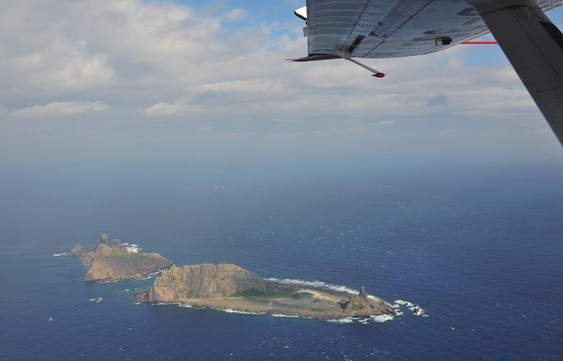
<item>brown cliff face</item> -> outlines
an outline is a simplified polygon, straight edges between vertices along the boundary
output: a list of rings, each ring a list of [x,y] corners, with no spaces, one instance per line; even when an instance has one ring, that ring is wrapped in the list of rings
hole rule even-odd
[[[128,252],[126,248],[116,238],[111,244],[105,232],[98,241],[95,249],[91,250],[84,250],[78,244],[70,253],[80,258],[89,269],[84,280],[98,282],[122,280],[143,278],[147,275],[172,266],[173,262],[156,253],[138,253]]]
[[[155,303],[163,302],[168,303],[190,298],[209,299],[226,297],[249,290],[254,290],[262,292],[276,292],[280,290],[291,290],[296,288],[292,286],[279,284],[259,277],[253,273],[231,264],[204,264],[180,267],[173,267],[169,270],[165,271],[156,279],[154,284],[147,293],[147,301]]]

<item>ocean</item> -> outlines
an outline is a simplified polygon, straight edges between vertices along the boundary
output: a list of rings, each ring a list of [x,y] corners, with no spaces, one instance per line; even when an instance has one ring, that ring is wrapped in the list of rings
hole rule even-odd
[[[254,164],[168,162],[158,163],[68,164],[64,166],[2,166],[0,185],[0,360],[455,360],[496,360],[506,355],[513,360],[563,360],[563,187],[561,166],[486,166],[436,165],[392,167],[385,164],[337,161],[324,163],[288,161]],[[91,248],[103,232],[120,241],[139,244],[143,252],[157,252],[179,264],[234,263],[263,277],[325,283],[357,290],[364,285],[368,293],[392,303],[400,299],[419,305],[425,313],[418,317],[403,306],[404,314],[382,322],[342,322],[230,313],[217,310],[143,304],[133,305],[134,295],[122,291],[149,288],[153,280],[128,281],[95,285],[84,282],[85,268],[75,257],[53,257],[54,253],[67,252],[78,243]],[[89,300],[101,296],[100,304]]]

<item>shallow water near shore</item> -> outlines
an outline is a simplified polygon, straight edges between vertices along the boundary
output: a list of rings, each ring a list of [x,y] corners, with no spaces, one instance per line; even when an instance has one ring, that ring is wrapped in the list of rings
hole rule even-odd
[[[289,179],[207,176],[160,172],[160,179],[151,178],[138,169],[128,169],[100,177],[100,170],[78,170],[70,176],[47,170],[33,170],[33,177],[11,169],[0,175],[3,206],[0,210],[0,320],[0,360],[174,360],[178,359],[207,360],[495,360],[506,354],[519,359],[562,360],[563,241],[563,186],[559,173],[526,169],[460,170],[454,175],[436,171],[417,178],[382,176],[363,171],[331,178],[325,173],[313,178],[297,172]],[[53,257],[54,253],[68,252],[77,243],[90,247],[103,232],[123,242],[136,243],[146,252],[157,252],[179,264],[234,263],[263,277],[329,284],[356,291],[364,285],[369,293],[392,304],[401,299],[421,306],[425,313],[417,317],[403,305],[404,314],[384,322],[330,321],[238,313],[174,306],[134,305],[134,289],[148,289],[153,279],[100,284],[84,283],[85,267],[74,257]],[[100,303],[89,301],[101,296]]]

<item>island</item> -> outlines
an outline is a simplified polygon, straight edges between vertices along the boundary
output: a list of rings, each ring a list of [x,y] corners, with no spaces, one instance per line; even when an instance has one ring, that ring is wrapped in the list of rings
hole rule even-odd
[[[247,270],[232,264],[202,264],[178,267],[174,266],[163,272],[155,280],[153,286],[146,291],[139,294],[138,301],[156,304],[179,304],[197,307],[209,307],[233,312],[282,315],[322,319],[367,318],[384,315],[395,316],[396,312],[394,307],[380,299],[368,295],[363,286],[356,296],[332,291],[310,288],[303,288],[296,285],[266,280]]]
[[[139,249],[136,245],[122,244],[117,238],[110,242],[105,232],[98,241],[94,249],[82,249],[79,243],[71,250],[70,254],[81,259],[83,263],[88,269],[85,279],[85,281],[99,283],[115,281],[138,279],[144,278],[159,271],[172,267],[173,262],[163,257],[157,253],[140,253]]]

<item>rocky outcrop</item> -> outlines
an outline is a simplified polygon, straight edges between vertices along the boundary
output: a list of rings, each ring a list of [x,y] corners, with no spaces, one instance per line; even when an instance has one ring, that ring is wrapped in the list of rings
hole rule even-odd
[[[202,299],[222,298],[252,290],[274,294],[281,290],[293,290],[298,288],[294,286],[281,284],[263,279],[251,272],[231,264],[203,264],[189,266],[175,267],[163,272],[155,281],[154,285],[149,290],[147,294],[147,301],[155,303],[164,302],[173,303],[183,299],[197,298]]]
[[[348,302],[340,302],[344,313],[348,313],[353,314],[357,317],[369,317],[376,312],[380,314],[395,314],[395,309],[390,305],[386,303],[381,299],[369,298],[367,294],[364,286],[362,286],[358,295],[353,296],[349,298]]]
[[[116,239],[110,242],[105,232],[98,241],[95,249],[87,250],[83,250],[80,245],[75,246],[70,253],[80,258],[85,265],[89,269],[85,277],[85,281],[101,282],[133,279],[137,279],[145,277],[149,274],[171,267],[174,264],[169,260],[156,253],[140,253],[130,252]]]
[[[102,243],[98,243],[98,244],[95,251],[96,259],[106,257],[112,254],[113,250],[112,248]]]
[[[81,244],[77,244],[71,251],[70,253],[73,255],[75,255],[81,253],[83,250],[81,246],[79,245]]]
[[[104,244],[109,246],[109,240],[107,235],[108,234],[102,233],[101,237],[98,241],[98,244]]]

